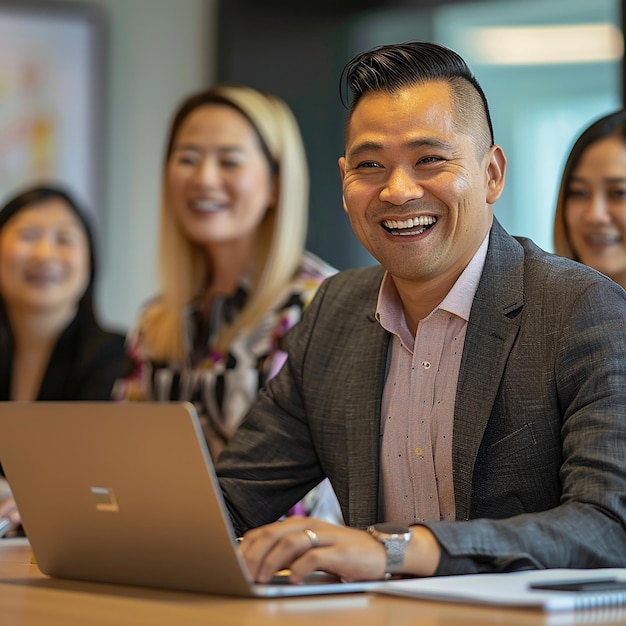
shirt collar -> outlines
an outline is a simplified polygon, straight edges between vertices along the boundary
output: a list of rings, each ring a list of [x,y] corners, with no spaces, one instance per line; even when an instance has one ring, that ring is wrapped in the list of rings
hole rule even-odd
[[[488,232],[481,244],[465,269],[442,301],[429,316],[438,310],[443,309],[467,321],[469,318],[473,301],[485,263],[488,248],[489,234]],[[385,272],[379,291],[375,315],[378,322],[387,330],[396,329],[406,324],[400,298],[394,283],[389,273]]]

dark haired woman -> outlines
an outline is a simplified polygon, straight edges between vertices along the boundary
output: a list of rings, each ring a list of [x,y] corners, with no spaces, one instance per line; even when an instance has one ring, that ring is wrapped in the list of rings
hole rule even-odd
[[[53,187],[33,187],[12,198],[0,211],[0,400],[52,401],[59,400],[110,400],[114,382],[128,373],[124,334],[103,330],[94,314],[93,293],[95,272],[93,239],[87,219],[71,196],[62,189]],[[8,500],[0,506],[0,514],[9,512],[12,503]],[[12,512],[13,527],[19,522],[19,516]]]
[[[568,157],[562,178],[557,204],[554,231],[554,243],[557,254],[576,260],[603,273],[626,289],[626,111],[621,110],[599,119],[585,129],[575,142]]]

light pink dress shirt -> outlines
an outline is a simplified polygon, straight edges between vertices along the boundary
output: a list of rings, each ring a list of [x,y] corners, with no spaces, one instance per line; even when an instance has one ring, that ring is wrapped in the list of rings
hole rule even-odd
[[[419,322],[415,338],[409,332],[399,295],[389,274],[385,274],[379,292],[376,317],[381,326],[392,334],[388,367],[382,402],[381,427],[381,449],[382,519],[409,525],[423,521],[451,520],[455,518],[454,484],[452,466],[452,438],[456,389],[466,330],[472,304],[484,265],[488,244],[488,235],[466,268],[442,302],[424,319]]]

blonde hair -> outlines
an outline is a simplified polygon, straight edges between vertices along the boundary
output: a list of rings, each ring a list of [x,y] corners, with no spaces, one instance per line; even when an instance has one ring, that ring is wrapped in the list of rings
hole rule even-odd
[[[309,175],[304,146],[296,119],[288,106],[279,98],[248,87],[238,86],[220,86],[191,96],[181,104],[173,118],[166,150],[164,168],[166,168],[178,130],[189,114],[201,106],[223,104],[233,107],[248,119],[258,134],[263,150],[268,158],[270,169],[277,177],[277,205],[267,212],[260,226],[257,265],[260,269],[254,277],[246,304],[238,317],[219,334],[213,347],[219,354],[226,355],[231,343],[241,332],[255,327],[271,307],[292,278],[300,263],[304,249],[308,219]],[[212,271],[210,262],[200,246],[191,242],[175,219],[169,206],[167,183],[164,175],[161,196],[159,254],[158,262],[160,286],[160,295],[142,314],[139,325],[141,340],[155,360],[185,360],[191,351],[188,338],[184,336],[183,314],[186,307],[203,292]]]

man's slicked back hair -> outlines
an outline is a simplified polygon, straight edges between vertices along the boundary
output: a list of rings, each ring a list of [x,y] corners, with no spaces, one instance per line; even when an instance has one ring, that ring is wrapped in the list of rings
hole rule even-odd
[[[404,43],[379,46],[356,56],[345,67],[340,78],[342,103],[346,104],[344,85],[349,91],[352,98],[348,106],[348,122],[362,96],[369,92],[384,92],[393,93],[402,89],[426,82],[444,82],[449,84],[459,113],[464,113],[458,101],[459,93],[469,93],[464,89],[458,87],[464,80],[471,85],[480,98],[485,121],[488,128],[490,145],[494,144],[493,128],[486,97],[478,82],[462,57],[445,46],[430,42],[416,41]]]

